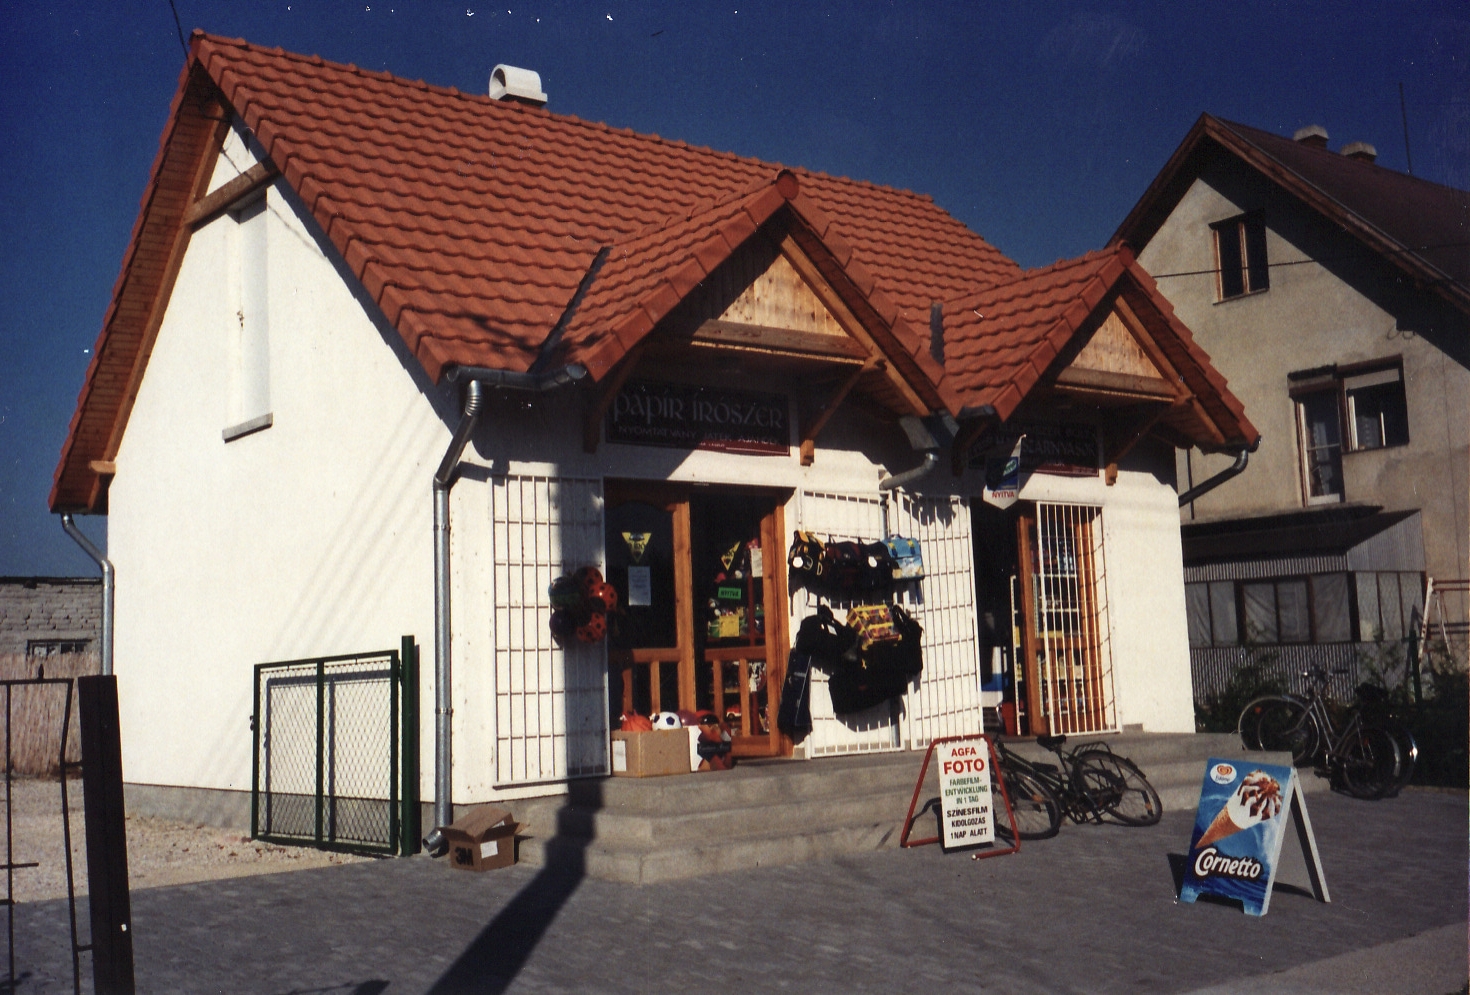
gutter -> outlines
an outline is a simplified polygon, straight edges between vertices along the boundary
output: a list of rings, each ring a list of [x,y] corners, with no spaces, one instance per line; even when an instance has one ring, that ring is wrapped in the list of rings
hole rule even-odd
[[[101,673],[105,676],[113,675],[113,647],[115,588],[115,571],[113,565],[76,525],[72,514],[66,513],[61,516],[61,523],[64,530],[102,570],[103,602],[101,640]]]
[[[898,474],[888,476],[879,482],[879,490],[884,492],[896,489],[933,471],[938,466],[940,445],[920,418],[910,415],[898,419],[908,437],[912,448],[923,453],[923,460],[920,465]]]
[[[1251,445],[1240,450],[1234,463],[1229,467],[1212,476],[1179,496],[1178,507],[1183,507],[1243,472],[1247,467],[1250,453],[1258,449],[1261,439],[1258,437]]]
[[[435,658],[435,775],[434,830],[422,841],[427,852],[436,857],[444,854],[449,846],[441,830],[453,822],[452,785],[452,750],[450,542],[450,492],[461,455],[477,427],[482,413],[487,388],[540,393],[579,381],[586,376],[586,368],[575,364],[538,374],[465,366],[450,367],[445,377],[452,383],[466,381],[461,419],[433,479]]]

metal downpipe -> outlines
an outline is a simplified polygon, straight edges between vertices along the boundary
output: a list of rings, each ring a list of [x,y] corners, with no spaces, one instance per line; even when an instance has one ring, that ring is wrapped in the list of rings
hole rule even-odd
[[[1183,507],[1243,472],[1247,467],[1250,453],[1259,447],[1259,437],[1254,444],[1247,448],[1242,448],[1233,464],[1180,495],[1178,501],[1178,507]]]
[[[64,530],[101,569],[103,590],[101,638],[101,672],[104,676],[113,675],[113,652],[115,571],[113,565],[76,525],[72,514],[66,513],[61,516],[61,523]]]
[[[450,572],[450,532],[449,495],[458,461],[477,426],[483,407],[485,386],[479,379],[471,379],[466,386],[462,417],[433,480],[435,655],[435,776],[434,829],[424,841],[425,849],[432,855],[438,856],[446,845],[439,828],[453,823],[452,782]]]
[[[920,465],[895,475],[890,475],[879,482],[879,490],[885,492],[900,487],[933,471],[939,462],[939,444],[922,420],[914,416],[905,416],[898,421],[909,438],[911,447],[915,450],[923,452],[923,460]]]

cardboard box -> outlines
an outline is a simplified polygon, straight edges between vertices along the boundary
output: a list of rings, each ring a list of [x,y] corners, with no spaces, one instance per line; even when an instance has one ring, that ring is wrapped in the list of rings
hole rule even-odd
[[[644,777],[690,773],[690,738],[688,729],[636,731],[615,731],[611,733],[612,771],[615,776]]]
[[[483,871],[513,865],[516,858],[515,833],[520,828],[508,811],[489,804],[474,807],[450,826],[442,828],[449,846],[448,855],[450,865],[458,870]]]

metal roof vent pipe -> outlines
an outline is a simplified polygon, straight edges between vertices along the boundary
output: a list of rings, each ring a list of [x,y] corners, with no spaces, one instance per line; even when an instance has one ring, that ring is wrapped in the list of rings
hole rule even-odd
[[[1319,125],[1311,124],[1298,129],[1293,135],[1293,140],[1297,142],[1314,148],[1325,149],[1328,143],[1329,135],[1325,128]]]
[[[1377,153],[1375,146],[1366,142],[1356,141],[1346,145],[1340,150],[1340,154],[1346,157],[1369,163],[1375,162]]]
[[[520,103],[536,107],[543,107],[548,101],[548,97],[542,90],[539,72],[502,64],[495,66],[491,74],[489,85],[489,96],[494,100]]]

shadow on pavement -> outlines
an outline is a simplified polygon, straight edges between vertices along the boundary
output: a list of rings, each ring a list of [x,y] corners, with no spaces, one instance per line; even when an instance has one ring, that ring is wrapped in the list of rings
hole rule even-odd
[[[523,968],[547,930],[586,876],[586,849],[591,841],[591,833],[578,831],[603,805],[602,781],[573,781],[567,804],[558,810],[556,834],[546,842],[544,867],[516,895],[479,934],[429,990],[429,995],[461,995],[465,993],[496,995],[505,991]]]

